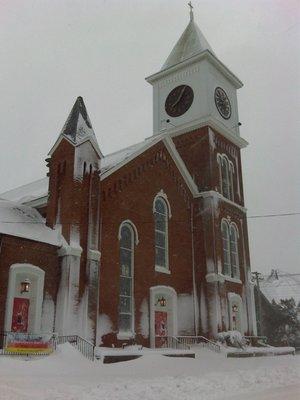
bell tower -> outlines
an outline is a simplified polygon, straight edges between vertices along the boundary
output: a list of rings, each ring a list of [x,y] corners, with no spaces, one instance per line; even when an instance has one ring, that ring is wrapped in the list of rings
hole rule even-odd
[[[153,87],[153,136],[165,133],[182,133],[205,126],[211,127],[240,147],[244,147],[248,143],[239,136],[239,123],[237,101],[237,89],[241,88],[243,84],[217,57],[206,39],[194,20],[192,5],[189,2],[190,10],[190,20],[186,28],[163,65],[160,71],[146,78]]]

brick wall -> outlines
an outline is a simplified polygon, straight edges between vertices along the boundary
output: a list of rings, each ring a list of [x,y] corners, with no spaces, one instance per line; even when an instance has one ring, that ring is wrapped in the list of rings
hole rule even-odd
[[[52,298],[55,304],[60,278],[60,274],[59,261],[57,255],[57,248],[48,244],[36,242],[29,240],[6,235],[3,235],[1,240],[0,263],[0,310],[4,310],[0,312],[0,331],[4,331],[4,324],[6,301],[8,285],[9,271],[11,265],[18,263],[26,263],[34,265],[45,271],[44,294],[47,292]]]

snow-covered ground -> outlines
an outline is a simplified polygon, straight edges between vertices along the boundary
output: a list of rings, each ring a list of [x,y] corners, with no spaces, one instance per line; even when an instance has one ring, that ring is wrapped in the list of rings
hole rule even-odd
[[[245,359],[227,359],[224,354],[218,354],[211,351],[202,349],[198,351],[196,359],[172,358],[150,354],[136,360],[115,364],[103,364],[99,361],[91,362],[85,359],[69,344],[62,345],[59,352],[46,358],[26,361],[22,359],[3,356],[0,357],[0,400],[131,400],[200,400],[251,399],[260,400],[273,399],[296,400],[300,391],[300,356],[290,356],[268,357]]]

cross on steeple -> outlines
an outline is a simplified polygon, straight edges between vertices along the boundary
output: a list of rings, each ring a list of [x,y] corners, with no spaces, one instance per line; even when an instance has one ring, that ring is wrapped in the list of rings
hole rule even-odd
[[[190,0],[188,4],[188,5],[190,8],[190,19],[192,22],[194,18],[193,13],[193,6]]]

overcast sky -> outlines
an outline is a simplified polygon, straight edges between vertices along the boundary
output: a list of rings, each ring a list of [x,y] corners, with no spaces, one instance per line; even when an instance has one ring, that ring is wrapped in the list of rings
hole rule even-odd
[[[102,152],[106,154],[139,141],[152,134],[152,88],[143,78],[159,70],[189,21],[187,1],[129,0],[0,0],[0,193],[45,176],[46,172],[44,159],[57,137],[77,96],[83,96]],[[300,12],[300,0],[197,0],[193,0],[195,19],[216,54],[245,84],[239,92],[239,113],[242,124],[241,135],[251,144],[242,152],[245,196],[249,216],[300,211],[300,194],[299,159],[300,151],[299,128]],[[249,219],[249,229],[252,269],[267,273],[271,268],[300,273],[300,216]]]

